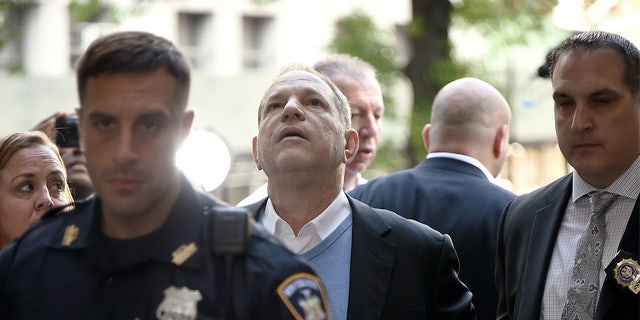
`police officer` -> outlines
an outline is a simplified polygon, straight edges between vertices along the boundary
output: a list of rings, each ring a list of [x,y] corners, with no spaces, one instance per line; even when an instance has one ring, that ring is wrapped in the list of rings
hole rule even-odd
[[[52,211],[39,223],[0,253],[0,313],[3,319],[329,319],[323,286],[311,268],[282,246],[244,214],[234,212],[193,188],[174,165],[175,152],[188,134],[193,120],[193,111],[186,110],[190,80],[189,68],[182,54],[167,40],[145,32],[119,32],[96,39],[77,63],[77,85],[80,103],[78,111],[81,146],[85,151],[88,170],[96,190],[96,196],[62,210]]]

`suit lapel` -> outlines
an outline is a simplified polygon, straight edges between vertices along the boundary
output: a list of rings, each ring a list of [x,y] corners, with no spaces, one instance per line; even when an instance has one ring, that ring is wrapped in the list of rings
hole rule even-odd
[[[640,256],[639,251],[640,241],[638,237],[639,235],[639,227],[640,223],[639,214],[640,196],[637,200],[620,243],[618,249],[633,253],[636,257]],[[607,276],[603,285],[596,311],[594,319],[604,319],[609,310],[622,294],[629,294],[616,287],[616,281]]]
[[[520,299],[520,313],[524,318],[531,319],[538,319],[540,316],[540,308],[544,291],[549,264],[567,203],[572,191],[572,175],[568,175],[552,188],[547,191],[545,198],[546,200],[539,209],[536,210],[533,217],[533,223],[528,244],[528,249],[527,260],[524,268],[522,297]]]
[[[396,250],[395,244],[388,241],[384,236],[392,231],[390,226],[371,208],[354,199],[349,197],[352,209],[353,220],[349,296],[347,319],[381,319],[383,308],[393,268]]]

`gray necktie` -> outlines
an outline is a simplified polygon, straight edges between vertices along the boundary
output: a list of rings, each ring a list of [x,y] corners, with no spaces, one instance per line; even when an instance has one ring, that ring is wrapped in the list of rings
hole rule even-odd
[[[606,228],[605,217],[606,211],[618,196],[608,192],[593,192],[588,195],[591,203],[591,213],[589,223],[578,243],[571,282],[568,289],[567,298],[562,315],[562,320],[578,320],[593,319],[595,312],[596,302],[599,289],[599,276],[601,268],[602,253],[606,236]]]

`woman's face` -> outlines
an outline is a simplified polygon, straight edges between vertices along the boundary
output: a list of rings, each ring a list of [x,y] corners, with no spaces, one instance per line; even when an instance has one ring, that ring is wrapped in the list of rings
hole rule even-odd
[[[54,206],[63,205],[68,202],[67,193],[66,175],[65,170],[58,157],[49,147],[42,145],[34,145],[34,146],[17,151],[10,159],[4,168],[0,169],[0,248],[21,235],[30,226],[38,221],[45,212]]]

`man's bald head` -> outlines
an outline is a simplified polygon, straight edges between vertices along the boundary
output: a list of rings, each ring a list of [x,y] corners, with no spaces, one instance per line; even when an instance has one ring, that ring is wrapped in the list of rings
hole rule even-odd
[[[508,103],[499,91],[491,85],[481,80],[473,78],[462,78],[449,83],[440,90],[434,99],[431,116],[431,123],[426,125],[423,134],[426,151],[431,152],[449,152],[467,155],[477,159],[485,165],[494,176],[498,174],[503,164],[508,144],[508,131],[511,115]]]

